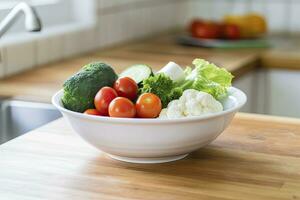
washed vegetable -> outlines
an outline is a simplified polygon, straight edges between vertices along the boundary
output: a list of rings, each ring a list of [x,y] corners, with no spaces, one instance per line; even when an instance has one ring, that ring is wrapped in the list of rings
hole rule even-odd
[[[196,116],[208,113],[218,112],[223,109],[221,104],[216,100],[220,100],[227,96],[228,87],[230,87],[233,76],[227,71],[217,66],[202,59],[196,59],[193,61],[194,69],[188,67],[183,71],[179,65],[171,61],[156,74],[153,74],[151,68],[145,65],[135,65],[124,71],[119,79],[112,68],[108,65],[103,63],[94,63],[88,64],[64,83],[64,94],[62,101],[64,107],[70,110],[87,114],[115,117],[124,117],[131,118],[135,117],[144,118],[154,118],[158,116],[161,118],[178,118],[190,116]]]
[[[159,73],[146,79],[142,82],[142,87],[140,88],[140,92],[141,94],[146,93],[152,93],[156,95],[160,98],[163,107],[166,107],[171,100],[178,99],[182,94],[182,89],[178,89],[175,82],[173,82],[171,78],[163,73]]]
[[[185,81],[186,88],[195,89],[201,91],[206,92],[210,94],[218,100],[223,98],[227,96],[227,89],[231,86],[231,82],[233,78],[233,75],[229,72],[226,69],[217,67],[215,64],[209,62],[202,59],[196,59],[192,62],[195,67],[192,71],[192,69],[188,67],[185,71],[186,76]]]
[[[221,37],[222,35],[222,28],[219,23],[217,23],[212,21],[208,21],[196,19],[192,21],[189,28],[193,37],[207,39],[216,39]]]
[[[117,92],[112,88],[110,87],[102,87],[97,93],[94,99],[94,104],[96,108],[101,115],[106,116],[108,115],[108,109],[110,102],[118,96]]]
[[[86,109],[88,110],[84,111],[84,114],[92,115],[101,116],[101,114],[98,110],[94,109]]]
[[[91,63],[85,66],[77,73],[68,79],[63,85],[64,89],[64,94],[62,98],[62,102],[65,108],[74,111],[79,112],[83,112],[90,108],[94,108],[94,98],[99,89],[105,86],[112,86],[117,78],[117,76],[113,69],[109,65],[99,62]]]
[[[117,93],[119,97],[125,97],[131,100],[135,100],[137,97],[138,91],[138,87],[135,81],[132,79],[128,77],[121,77],[123,78],[119,78],[114,84],[114,86],[113,86]]]
[[[180,81],[184,80],[185,77],[183,69],[177,64],[173,62],[169,62],[168,64],[159,71],[156,73],[163,73],[171,78],[172,80],[176,82],[180,82]]]
[[[234,40],[240,39],[241,35],[239,26],[238,26],[234,24],[225,24],[223,27],[223,35],[222,33],[223,38]]]
[[[158,116],[162,108],[162,106],[160,98],[154,94],[150,93],[145,93],[141,95],[140,95],[136,103],[136,106],[137,116],[141,118],[154,118]]]
[[[141,82],[145,79],[149,77],[153,74],[152,70],[149,66],[142,64],[138,64],[130,67],[123,71],[119,76],[122,77],[129,77],[133,79],[137,84]]]
[[[263,35],[267,32],[267,22],[263,16],[252,13],[244,15],[227,15],[220,21],[214,21],[202,19],[196,18],[198,19],[193,19],[189,25],[189,31],[192,36],[196,38],[205,39],[227,39],[231,40],[242,39],[248,39],[261,37]]]
[[[136,113],[135,105],[128,99],[124,97],[116,97],[109,105],[109,116],[112,117],[127,118],[131,118],[135,117]]]
[[[219,100],[227,96],[227,89],[231,86],[231,82],[233,77],[229,72],[222,68],[217,67],[217,66],[202,59],[195,59],[192,64],[196,67],[193,70],[188,66],[184,72],[185,80],[175,78],[176,81],[173,81],[171,77],[166,74],[173,74],[169,71],[177,71],[172,69],[174,65],[168,65],[172,67],[166,68],[165,73],[159,73],[155,75],[144,80],[140,89],[140,93],[155,93],[161,100],[164,109],[170,101],[177,99],[181,96],[184,90],[189,89],[194,89],[200,91],[206,92],[210,94],[215,98]],[[166,70],[169,68],[170,70]]]
[[[251,14],[241,15],[226,15],[223,20],[225,24],[229,24],[238,26],[240,33],[241,38],[245,38],[247,39],[252,38],[256,38],[260,37],[265,34],[266,34],[268,28],[267,26],[267,22],[264,16],[253,13],[249,13]]]
[[[170,119],[186,117],[191,116],[199,116],[205,114],[213,113],[222,111],[224,109],[223,108],[222,104],[218,101],[211,95],[205,92],[198,91],[193,89],[189,89],[184,91],[182,96],[177,100],[174,100],[169,103],[167,108],[161,111],[159,118],[166,118]]]

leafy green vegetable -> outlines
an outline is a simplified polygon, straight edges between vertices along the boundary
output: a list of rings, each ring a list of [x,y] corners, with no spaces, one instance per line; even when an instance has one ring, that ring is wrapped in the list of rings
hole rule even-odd
[[[184,81],[176,82],[172,81],[170,77],[162,73],[151,76],[143,81],[140,89],[140,93],[144,93],[148,92],[153,93],[160,97],[163,107],[167,107],[169,102],[175,99],[179,99],[185,89],[195,89],[201,91],[207,92],[213,96],[217,99],[221,99],[227,96],[227,87],[231,86],[231,82],[233,77],[227,70],[217,67],[217,66],[202,59],[196,59],[192,62],[195,67],[194,69],[187,67],[184,72],[186,77]]]
[[[231,82],[233,77],[231,73],[226,70],[227,69],[217,67],[215,64],[211,63],[208,62],[202,59],[195,59],[193,62],[193,63],[199,71],[202,77],[208,80],[212,81],[221,85],[225,87],[227,87],[231,86]]]
[[[143,93],[152,93],[157,95],[161,100],[163,107],[166,107],[170,101],[176,99],[180,97],[182,93],[182,90],[178,89],[174,89],[176,88],[176,84],[171,80],[171,78],[164,74],[160,73],[143,80],[142,85],[139,92],[142,94]]]
[[[196,69],[190,70],[192,69],[188,67],[185,71],[186,77],[186,81],[194,81],[191,87],[191,88],[209,93],[217,99],[221,99],[227,96],[227,88],[231,86],[231,82],[233,78],[233,75],[229,72],[226,69],[217,67],[214,63],[210,63],[202,59],[196,59],[192,62]]]
[[[85,66],[77,73],[64,82],[64,86],[63,84],[64,90],[64,95],[62,98],[62,102],[65,108],[74,111],[79,112],[83,112],[87,109],[94,107],[94,98],[99,89],[105,86],[112,86],[117,78],[117,76],[113,69],[108,65],[104,63],[97,62],[95,63],[91,63]]]

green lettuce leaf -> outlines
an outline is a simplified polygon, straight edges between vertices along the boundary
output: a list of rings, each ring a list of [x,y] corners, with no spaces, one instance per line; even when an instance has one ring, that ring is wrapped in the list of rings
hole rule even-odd
[[[232,78],[233,80],[233,75],[229,72],[226,69],[217,67],[215,64],[209,62],[202,59],[196,59],[192,62],[195,67],[192,71],[190,67],[188,67],[185,71],[186,77],[186,81],[193,81],[191,88],[201,91],[209,93],[217,99],[221,99],[227,96],[227,89],[231,86]]]

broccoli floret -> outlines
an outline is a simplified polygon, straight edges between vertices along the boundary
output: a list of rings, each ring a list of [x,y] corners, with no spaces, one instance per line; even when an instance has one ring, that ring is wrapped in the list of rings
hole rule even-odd
[[[165,74],[160,73],[143,80],[142,85],[139,92],[142,94],[143,93],[152,93],[158,96],[160,99],[162,103],[163,108],[167,107],[168,103],[173,100],[177,99],[181,96],[183,91],[181,88],[175,86],[177,85],[172,81],[170,77],[165,75]]]
[[[83,112],[87,109],[94,108],[94,98],[99,89],[105,86],[112,86],[117,78],[117,76],[113,69],[108,65],[104,63],[98,62],[94,62],[96,63],[91,63],[85,66],[77,73],[71,77],[67,80],[65,82],[63,86],[64,90],[64,95],[62,98],[62,102],[65,108],[77,112]]]

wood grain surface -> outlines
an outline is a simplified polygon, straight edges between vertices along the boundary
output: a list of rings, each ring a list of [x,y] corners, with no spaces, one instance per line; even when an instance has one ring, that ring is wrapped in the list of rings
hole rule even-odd
[[[99,199],[122,200],[134,199],[138,200],[179,199],[194,200],[198,199],[237,200],[269,200],[300,199],[300,120],[294,119],[239,113],[227,130],[211,144],[191,154],[183,160],[162,164],[131,164],[113,160],[87,144],[73,133],[66,121],[60,119],[36,130],[0,146],[0,200],[73,199]]]

